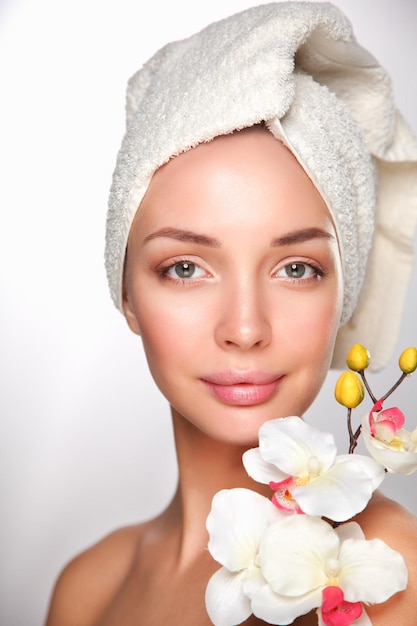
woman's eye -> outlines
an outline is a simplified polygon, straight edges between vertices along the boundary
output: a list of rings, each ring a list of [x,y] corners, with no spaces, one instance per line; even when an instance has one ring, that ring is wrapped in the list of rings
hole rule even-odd
[[[319,269],[307,263],[303,262],[293,262],[288,264],[283,267],[277,272],[277,276],[294,280],[306,280],[313,277],[318,277],[323,276]]]
[[[183,280],[193,278],[200,278],[204,276],[204,270],[196,264],[192,262],[184,260],[177,262],[166,268],[162,269],[162,275],[170,278],[175,280],[176,279]]]

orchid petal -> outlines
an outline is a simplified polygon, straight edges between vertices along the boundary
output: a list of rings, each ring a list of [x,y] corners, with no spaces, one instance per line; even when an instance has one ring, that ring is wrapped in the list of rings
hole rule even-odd
[[[350,602],[362,601],[366,603],[381,603],[399,591],[405,589],[407,582],[407,569],[403,558],[400,553],[392,549],[379,539],[368,540],[360,540],[348,539],[341,544],[339,556],[340,571],[338,577],[339,583],[344,592],[346,600]]]
[[[363,439],[369,452],[373,458],[385,466],[388,472],[409,475],[416,471],[417,467],[417,453],[391,448],[388,446],[384,447],[375,440],[373,438],[367,441],[365,435]]]
[[[351,455],[351,460],[338,463],[331,468],[323,475],[305,485],[293,488],[292,495],[303,511],[309,515],[325,516],[335,521],[344,521],[363,510],[369,501],[372,494],[372,482],[357,463],[355,463]]]
[[[384,442],[389,443],[393,440],[397,431],[392,423],[388,421],[383,421],[379,422],[374,422],[371,426],[371,434]]]
[[[262,573],[272,590],[277,594],[294,597],[303,595],[323,586],[327,583],[326,564],[329,559],[337,558],[339,543],[338,536],[328,523],[319,518],[300,515],[284,514],[278,521],[268,527],[261,538],[259,549],[259,563]]]
[[[400,429],[396,434],[396,438],[398,439],[405,444],[417,445],[416,444],[417,442],[413,442],[413,433],[405,429]]]
[[[281,514],[271,501],[257,493],[247,489],[238,488],[229,490],[223,490],[217,493],[213,498],[211,511],[207,519],[206,526],[209,533],[208,549],[215,560],[232,571],[238,571],[252,566],[258,551],[259,541],[263,532],[271,522],[277,519]]]
[[[308,461],[315,456],[320,462],[320,471],[325,471],[333,464],[337,450],[333,434],[320,431],[304,422],[300,417],[293,416],[266,421],[259,430],[259,444],[261,456],[269,463],[273,464],[288,475],[299,476],[308,476]]]
[[[403,427],[405,420],[404,414],[401,410],[396,407],[392,407],[376,412],[371,412],[370,419],[370,426],[372,432],[372,425],[378,423],[391,424],[392,428],[395,432],[399,430]]]
[[[244,593],[242,587],[242,581],[245,575],[244,571],[237,573],[232,573],[222,566],[210,579],[206,588],[205,601],[206,599],[206,609],[212,623],[216,626],[232,626],[242,623],[251,615],[252,611],[249,598]]]
[[[254,448],[245,452],[242,457],[242,461],[246,471],[251,478],[260,483],[264,484],[268,484],[271,482],[280,482],[288,477],[288,475],[281,471],[274,465],[265,461],[261,456],[259,448]]]
[[[308,613],[321,604],[321,590],[316,590],[304,595],[290,598],[274,593],[267,584],[252,598],[252,610],[255,616],[267,623],[272,624],[279,624],[283,626],[293,623],[297,617]]]
[[[339,538],[340,543],[348,539],[364,540],[365,536],[361,527],[357,522],[348,522],[338,526],[335,530]]]
[[[251,599],[259,590],[267,584],[265,580],[259,567],[255,566],[245,571],[247,572],[242,582],[242,588],[245,595]]]
[[[323,599],[321,609],[323,621],[325,622],[326,626],[350,626],[362,615],[362,602],[357,602],[353,603],[346,601],[343,591],[339,586],[330,585],[325,588],[322,593],[322,597]]]
[[[379,463],[374,459],[360,454],[347,454],[343,455],[338,455],[335,460],[335,464],[341,463],[345,461],[351,461],[360,466],[362,470],[368,477],[371,481],[373,491],[378,488],[385,478],[384,466]]]
[[[353,626],[372,626],[372,623],[363,607],[361,616],[355,620]],[[325,622],[323,620],[321,609],[318,609],[317,613],[318,619],[318,626],[326,626]]]
[[[276,483],[270,483],[270,486],[275,492],[272,497],[272,501],[274,504],[279,509],[289,512],[304,513],[292,496],[292,490],[295,484],[295,480],[292,476],[283,481]]]

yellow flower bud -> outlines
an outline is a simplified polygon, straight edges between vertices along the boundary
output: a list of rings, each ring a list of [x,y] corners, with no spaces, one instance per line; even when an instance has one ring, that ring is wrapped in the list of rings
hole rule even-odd
[[[417,369],[417,347],[410,347],[405,349],[402,353],[399,358],[399,366],[403,373],[407,374],[411,374],[413,372]]]
[[[339,403],[348,408],[355,408],[361,403],[364,398],[365,392],[364,385],[360,377],[352,371],[347,371],[342,373],[337,381],[335,389],[335,398]]]
[[[370,361],[370,354],[367,348],[360,344],[354,344],[351,348],[348,354],[347,359],[347,364],[350,369],[357,372],[365,370],[368,366]]]

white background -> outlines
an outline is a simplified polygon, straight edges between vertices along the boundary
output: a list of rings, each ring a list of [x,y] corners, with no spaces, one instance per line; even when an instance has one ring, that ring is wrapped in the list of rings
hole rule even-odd
[[[108,298],[103,265],[104,218],[111,174],[124,127],[124,92],[127,78],[166,41],[187,36],[209,22],[251,5],[253,1],[127,0],[0,0],[0,361],[0,389],[1,573],[0,626],[37,626],[43,623],[49,595],[58,571],[70,557],[118,526],[142,520],[164,508],[175,486],[176,470],[168,410],[148,375],[139,339],[132,335]],[[417,91],[415,73],[417,54],[417,3],[413,0],[337,0],[355,24],[357,36],[392,73],[399,106],[417,132]],[[333,401],[333,373],[308,419],[313,423],[335,432],[345,452],[344,411]],[[387,477],[385,489],[417,513],[416,478]],[[417,277],[415,272],[397,355],[406,345],[416,345]],[[416,378],[411,378],[395,397],[410,421],[416,423]],[[387,373],[373,379],[377,396],[398,375],[395,360]]]

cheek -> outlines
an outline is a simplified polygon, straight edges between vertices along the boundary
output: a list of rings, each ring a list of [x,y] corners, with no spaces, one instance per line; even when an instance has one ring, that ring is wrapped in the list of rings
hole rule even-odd
[[[341,304],[340,299],[335,297],[328,300],[316,311],[312,311],[311,318],[311,323],[314,329],[314,331],[322,341],[332,344],[334,340],[340,325],[341,311]]]
[[[177,301],[160,304],[154,302],[153,306],[144,306],[136,308],[138,321],[141,331],[141,335],[144,348],[151,370],[167,368],[172,368],[173,364],[195,357],[196,346],[201,345],[202,339],[207,333],[207,311],[205,307],[188,306]]]
[[[323,346],[323,349],[332,352],[338,330],[340,326],[341,306],[339,299],[333,299],[325,304],[316,312],[312,312],[311,319],[311,332],[313,341]]]
[[[293,352],[299,362],[317,371],[319,377],[325,376],[329,367],[340,322],[341,310],[341,298],[336,290],[331,290],[328,298],[319,298],[296,309],[291,321],[292,331],[289,335],[293,337]]]
[[[297,335],[297,339],[294,343],[295,348],[292,354],[292,365],[298,373],[295,378],[297,390],[304,390],[298,397],[299,406],[297,408],[299,415],[303,415],[309,408],[317,396],[327,376],[332,358],[335,340],[339,326],[340,308],[336,300],[315,310],[310,309],[307,321]]]

